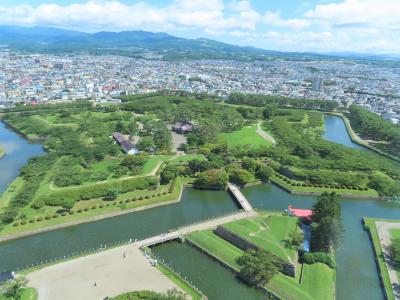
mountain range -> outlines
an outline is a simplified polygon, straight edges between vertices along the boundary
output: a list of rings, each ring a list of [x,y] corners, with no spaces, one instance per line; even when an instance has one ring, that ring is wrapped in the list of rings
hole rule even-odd
[[[87,51],[93,54],[115,54],[135,57],[158,56],[167,59],[210,59],[269,60],[279,58],[294,60],[329,59],[336,59],[342,57],[361,59],[395,59],[399,56],[386,56],[343,53],[330,53],[324,54],[288,52],[281,52],[249,47],[243,47],[224,43],[209,39],[190,39],[177,37],[166,33],[156,33],[143,31],[101,32],[91,33],[48,27],[32,27],[6,26],[2,25],[0,29],[0,45],[15,50],[26,52],[51,53],[64,53],[82,51]]]

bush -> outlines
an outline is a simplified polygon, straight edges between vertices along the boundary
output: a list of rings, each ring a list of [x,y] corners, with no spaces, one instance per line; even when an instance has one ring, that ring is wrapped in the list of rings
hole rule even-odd
[[[39,222],[43,221],[43,217],[41,216],[37,218],[38,223]]]
[[[150,195],[146,195],[145,198],[146,199],[150,199]]]
[[[18,222],[16,222],[12,225],[15,227],[19,226],[21,224]]]
[[[20,224],[23,225],[27,224],[26,220],[22,220]]]
[[[144,196],[140,196],[139,199],[139,200],[143,200],[144,198]]]
[[[335,269],[336,265],[334,257],[328,254],[321,252],[316,252],[312,253],[304,253],[304,254],[301,259],[303,263],[310,264],[319,263],[317,262],[323,263],[329,266],[330,268]]]
[[[93,210],[97,208],[97,205],[95,205],[90,208]]]
[[[90,208],[86,207],[85,206],[84,211],[89,211],[89,209]]]
[[[45,218],[47,220],[49,220],[53,217],[50,215],[46,215]]]
[[[81,213],[83,210],[84,209],[80,208],[76,211],[79,213]]]
[[[31,219],[30,218],[29,223],[33,223],[37,220],[34,219]]]
[[[70,210],[69,213],[71,215],[72,215],[76,212],[74,210]]]
[[[99,207],[99,208],[103,208],[104,206],[104,204],[100,204]]]
[[[57,213],[52,216],[54,218],[58,218],[59,217],[59,213],[58,215]]]

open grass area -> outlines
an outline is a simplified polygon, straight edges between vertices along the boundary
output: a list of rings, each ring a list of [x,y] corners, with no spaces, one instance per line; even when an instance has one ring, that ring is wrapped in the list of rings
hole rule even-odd
[[[296,263],[297,257],[297,251],[294,249],[286,246],[290,240],[290,234],[297,230],[297,218],[285,216],[268,215],[266,216],[261,216],[250,219],[244,219],[233,222],[232,223],[224,224],[224,227],[250,241],[262,248],[270,251],[281,258],[292,263]]]
[[[394,239],[400,239],[400,230],[398,229],[392,229],[390,232],[391,238]]]
[[[318,300],[323,299],[331,300],[335,299],[335,271],[324,264],[320,263],[309,265],[304,265],[304,272],[302,282],[299,284],[299,276],[293,278],[280,273],[275,276],[265,287],[282,299],[289,300]],[[240,270],[240,266],[236,263],[236,259],[242,255],[243,251],[214,234],[210,229],[205,231],[190,233],[186,238],[207,253],[215,257],[230,266],[235,270]],[[294,226],[291,221],[287,222],[290,218],[281,217],[271,213],[271,219],[264,222],[268,227],[269,233],[268,235],[272,235],[271,240],[275,240],[283,237],[287,237],[291,230],[286,228],[286,226],[290,227]],[[258,228],[264,218],[268,218],[265,214],[251,220],[242,220],[223,225],[236,229],[243,234],[247,234]],[[265,239],[258,239],[260,235],[258,233],[254,238],[261,244],[265,243]],[[300,269],[296,272],[300,275]],[[244,228],[249,225],[249,229]]]
[[[193,160],[198,160],[202,161],[206,160],[205,156],[202,154],[189,154],[187,155],[181,155],[177,156],[169,161],[170,163],[177,164],[187,162]]]
[[[264,139],[256,133],[257,125],[254,125],[250,127],[244,127],[240,130],[228,133],[224,133],[220,134],[220,141],[227,141],[228,147],[232,148],[238,146],[243,146],[248,145],[254,147],[267,146],[271,146],[272,144]]]
[[[161,262],[157,262],[157,268],[174,283],[179,287],[187,294],[191,297],[192,300],[201,300],[204,296],[196,290],[182,279],[179,275],[174,272],[169,268]]]
[[[373,247],[374,247],[379,268],[388,299],[389,300],[395,300],[395,298],[392,287],[390,281],[388,271],[385,263],[382,249],[380,244],[379,239],[378,233],[375,224],[375,219],[369,218],[365,218],[365,225],[366,227],[369,231],[372,238]]]
[[[200,247],[207,252],[222,260],[235,269],[239,271],[240,267],[236,261],[243,253],[243,251],[221,238],[214,234],[212,230],[207,230],[205,231],[195,232],[188,235],[186,238]]]
[[[141,172],[140,175],[145,175],[150,173],[154,171],[161,162],[169,159],[174,156],[166,155],[156,155],[152,156],[149,156],[149,157],[146,163],[145,163]]]

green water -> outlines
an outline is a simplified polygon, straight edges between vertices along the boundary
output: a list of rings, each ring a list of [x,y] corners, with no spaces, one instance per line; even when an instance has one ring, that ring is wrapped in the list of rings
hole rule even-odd
[[[209,300],[219,300],[226,299],[245,300],[250,299],[255,300],[268,298],[261,292],[254,289],[237,279],[233,272],[228,270],[210,258],[187,244],[180,244],[176,242],[159,245],[153,249],[154,253],[159,257],[163,259],[176,270],[180,272],[182,276],[187,278],[198,288],[207,295]]]
[[[47,232],[1,243],[0,248],[0,270],[11,270],[24,266],[59,257],[83,250],[98,247],[102,244],[116,242],[129,239],[142,239],[175,229],[180,226],[223,215],[237,210],[237,206],[229,194],[223,191],[201,191],[188,188],[183,191],[182,202],[166,206],[133,213],[89,223],[82,224],[54,231]]]

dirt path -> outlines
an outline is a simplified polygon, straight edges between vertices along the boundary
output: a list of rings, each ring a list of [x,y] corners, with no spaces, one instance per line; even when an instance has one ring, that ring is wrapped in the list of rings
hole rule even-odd
[[[391,241],[390,231],[393,229],[400,229],[400,223],[392,222],[387,222],[377,221],[375,222],[379,237],[382,250],[383,250],[385,262],[387,267],[391,284],[395,295],[395,299],[400,300],[400,282],[396,272],[388,254],[388,246],[390,245]]]
[[[261,122],[257,124],[257,126],[256,133],[262,137],[265,140],[272,143],[274,147],[276,145],[276,141],[271,135],[264,131],[261,127]]]
[[[54,300],[52,299],[67,300],[73,299],[80,300],[94,300],[103,299],[108,296],[115,296],[122,293],[138,290],[151,290],[159,292],[163,292],[178,287],[165,276],[155,267],[151,265],[149,261],[142,253],[137,246],[131,244],[51,266],[42,269],[31,273],[26,277],[29,279],[29,286],[36,288],[39,294],[38,300]]]

